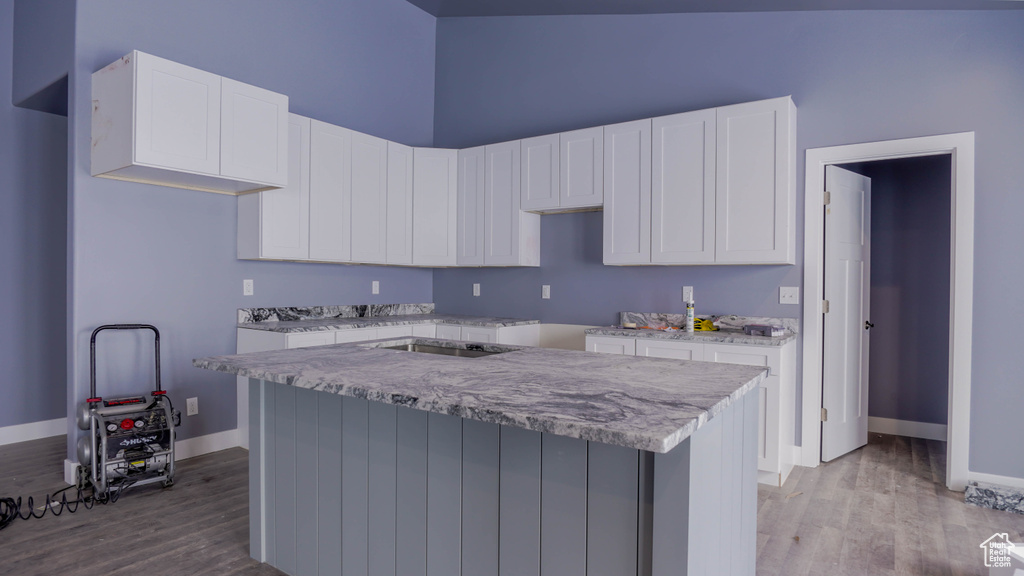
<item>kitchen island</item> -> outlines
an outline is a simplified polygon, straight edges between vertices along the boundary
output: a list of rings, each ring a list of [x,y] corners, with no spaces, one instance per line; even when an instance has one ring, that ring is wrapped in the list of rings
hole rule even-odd
[[[754,574],[758,384],[767,376],[764,368],[416,338],[386,340],[198,359],[194,365],[250,378],[250,554],[290,574],[327,573],[427,575],[544,574],[594,576],[712,574]],[[474,349],[482,358],[409,351],[416,345],[432,352]]]

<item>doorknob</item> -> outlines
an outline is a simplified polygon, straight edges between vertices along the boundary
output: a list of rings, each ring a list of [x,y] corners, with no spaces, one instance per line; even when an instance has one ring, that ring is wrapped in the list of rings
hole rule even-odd
[[[864,324],[864,326],[865,330],[869,330],[869,329],[874,327],[874,324],[869,321],[866,320]]]

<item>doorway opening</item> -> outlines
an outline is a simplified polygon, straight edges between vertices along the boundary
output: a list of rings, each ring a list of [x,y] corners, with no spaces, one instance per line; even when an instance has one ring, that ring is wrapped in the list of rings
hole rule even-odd
[[[803,370],[800,464],[815,467],[821,462],[822,352],[824,339],[822,300],[825,274],[822,257],[824,252],[823,211],[816,208],[824,205],[825,166],[894,159],[946,155],[950,157],[950,202],[948,360],[947,426],[946,430],[947,452],[946,486],[954,490],[963,490],[968,480],[968,470],[973,282],[974,166],[974,133],[955,134],[807,150],[806,160],[804,285]]]

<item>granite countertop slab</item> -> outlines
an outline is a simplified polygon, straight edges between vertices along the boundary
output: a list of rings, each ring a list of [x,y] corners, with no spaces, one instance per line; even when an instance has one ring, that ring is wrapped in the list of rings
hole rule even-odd
[[[467,342],[407,337],[383,340],[195,359],[194,366],[309,389],[509,426],[661,453],[668,452],[728,405],[763,381],[768,371],[763,367],[627,356],[516,346],[487,345],[483,348],[508,352],[479,358],[443,356],[383,348],[412,342],[449,347],[467,347]]]
[[[288,333],[294,333],[343,330],[360,328],[422,324],[452,324],[488,327],[505,327],[538,324],[540,320],[533,320],[492,317],[483,317],[441,314],[410,314],[402,315],[353,317],[337,317],[280,321],[243,322],[236,325],[241,328]]]
[[[585,334],[593,335],[649,339],[674,340],[707,343],[724,343],[763,346],[781,346],[795,340],[797,335],[787,329],[783,336],[774,337],[746,335],[743,331],[721,329],[717,331],[697,331],[690,333],[681,330],[669,332],[652,329],[629,329],[618,327],[601,327],[585,329]]]

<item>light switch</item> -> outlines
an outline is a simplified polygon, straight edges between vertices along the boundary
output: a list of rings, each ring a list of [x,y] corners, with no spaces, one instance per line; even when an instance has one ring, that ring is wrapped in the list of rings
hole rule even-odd
[[[373,282],[372,280],[371,293],[374,294],[379,294],[380,292],[380,286],[379,281],[374,280]]]
[[[473,290],[473,296],[479,297],[480,295],[480,285],[479,283],[475,283],[474,282],[472,292]]]
[[[779,300],[780,304],[799,304],[799,287],[780,287],[779,292]]]
[[[251,279],[244,279],[243,282],[243,296],[250,296],[254,294],[254,281]]]
[[[542,299],[550,299],[550,285],[542,285]]]

